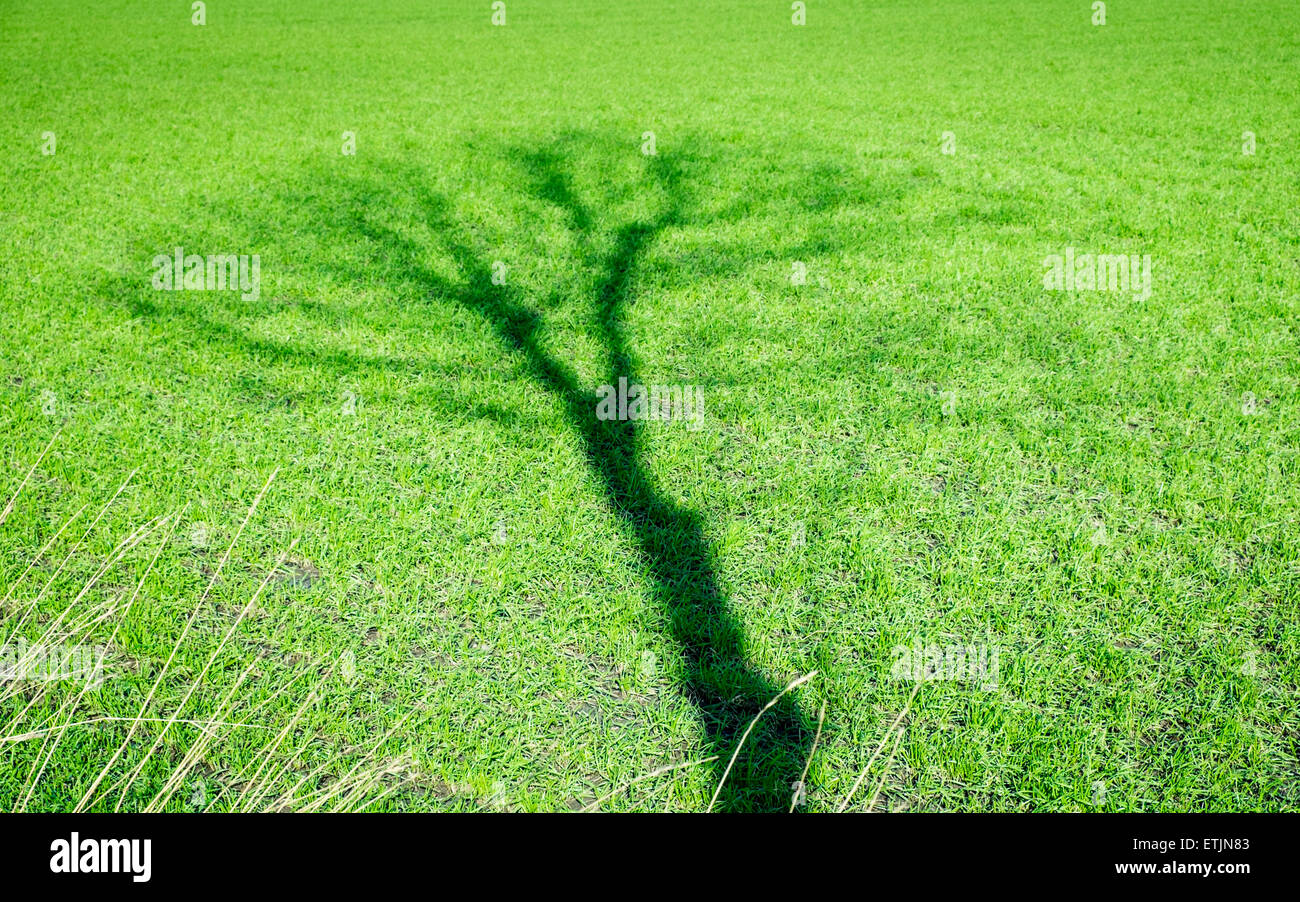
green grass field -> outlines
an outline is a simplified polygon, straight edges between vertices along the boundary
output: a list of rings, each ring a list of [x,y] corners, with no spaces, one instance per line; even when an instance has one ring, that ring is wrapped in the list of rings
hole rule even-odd
[[[1300,61],[1300,9],[1286,1],[1114,0],[1100,26],[1086,0],[928,0],[915,4],[809,0],[802,26],[785,0],[624,2],[508,0],[504,27],[487,0],[210,0],[198,26],[187,2],[0,0],[0,505],[0,643],[106,648],[105,679],[0,681],[0,810],[499,810],[1250,811],[1300,808],[1300,466]],[[1150,256],[1150,291],[1047,290],[1045,259],[1074,252]],[[703,423],[599,419],[596,388],[619,381],[700,389]],[[260,290],[155,290],[155,256],[259,255]],[[898,649],[959,646],[986,657],[983,675],[946,664],[928,679],[897,678]]]

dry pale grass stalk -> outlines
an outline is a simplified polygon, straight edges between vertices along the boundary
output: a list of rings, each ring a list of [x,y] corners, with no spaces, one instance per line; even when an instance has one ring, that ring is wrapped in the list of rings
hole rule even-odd
[[[868,774],[872,765],[890,738],[910,709],[923,682],[918,680],[904,708],[882,738],[880,743],[845,798],[837,809],[837,812],[845,812],[852,798]]]
[[[818,725],[813,743],[798,782],[798,786],[806,791],[806,778],[820,739],[824,722],[826,704],[824,700],[818,713]],[[798,793],[796,792],[792,797],[789,813],[793,812],[798,803]]]
[[[97,572],[82,588],[78,594],[60,616],[66,616],[108,570],[141,540],[162,518],[156,518],[136,530],[121,541]],[[111,499],[81,537],[37,595],[28,605],[23,614],[10,632],[7,642],[13,640],[50,588],[57,580],[74,554],[107,511],[112,503]],[[128,477],[113,497],[115,499],[132,477]]]
[[[905,732],[905,728],[900,728],[897,733],[890,755],[882,769],[881,775],[870,800],[867,807],[867,812],[874,812],[875,805],[896,755],[901,741]]]
[[[267,781],[258,782],[286,737],[290,735],[310,707],[320,699],[313,690],[307,696],[295,712],[293,716],[272,741],[265,746],[260,753],[261,762],[249,781],[240,791],[240,796],[232,802],[237,810],[251,810],[244,806],[250,787],[260,788],[265,786]],[[301,746],[290,761],[295,761],[302,751]],[[240,773],[235,782],[239,782],[248,765]]]
[[[705,812],[711,812],[716,801],[720,794],[732,768],[747,738],[761,717],[776,704],[787,693],[816,676],[818,672],[814,670],[790,683],[760,710],[751,722],[742,736],[722,776]]]
[[[169,656],[140,709],[141,716],[148,710],[159,687],[165,678],[181,646],[187,637],[214,586],[230,557],[234,547],[278,472],[278,466],[270,475],[250,506],[249,510],[221,559],[206,588],[184,626]],[[140,763],[121,790],[113,811],[119,811],[131,784],[148,761],[149,754]],[[118,756],[127,746],[134,734],[134,725],[112,760],[116,761]],[[93,792],[102,778],[102,773],[92,786],[83,801]],[[151,750],[150,756],[158,745],[157,741]]]
[[[274,753],[271,742],[264,746],[253,759],[245,765],[212,802],[212,808],[227,795],[232,787],[240,783],[249,769],[260,761],[262,755]],[[309,661],[300,668],[298,673],[289,681],[278,689],[273,696],[254,709],[254,713],[264,705],[268,704],[280,695],[284,693],[305,674],[315,667],[317,662]],[[313,694],[309,693],[308,697],[299,708],[297,713],[301,712],[310,704],[315,701]],[[276,744],[281,740],[293,723],[278,734]]]
[[[33,763],[27,779],[27,793],[13,809],[15,813],[21,813],[29,800],[34,787],[40,776],[44,771],[45,766],[53,752],[53,747],[42,760],[41,753],[45,752],[54,733],[48,733],[42,739],[41,751]],[[69,718],[80,700],[80,696],[67,698],[59,709],[56,715],[67,709]],[[58,736],[62,737],[62,731],[58,731]],[[57,747],[57,738],[54,743]],[[37,770],[38,763],[41,767]]]
[[[603,803],[629,789],[634,785],[674,771],[686,769],[702,764],[717,760],[719,756],[714,755],[698,760],[665,766],[633,779],[623,784],[616,789],[597,799],[583,808],[580,813],[585,813],[593,811]]]
[[[384,766],[373,766],[359,778],[356,773],[371,761],[370,757],[403,725],[413,712],[408,712],[388,731],[372,744],[368,754],[364,756],[341,778],[331,787],[329,792],[322,795],[319,799],[297,810],[308,812],[316,810],[350,786],[355,786],[358,779],[366,780],[366,774],[385,770]],[[381,777],[386,774],[382,772],[377,775]]]
[[[71,724],[72,713],[80,705],[86,694],[98,684],[87,678],[75,699],[66,719],[64,727],[60,730],[35,776],[28,781],[27,792],[21,804],[17,810],[22,811],[30,801],[31,796]],[[140,591],[173,533],[180,518],[169,515],[162,520],[171,519],[171,524],[166,534],[160,542],[145,571],[127,603],[118,618],[108,642],[108,647],[112,648],[120,631],[122,622],[129,613]]]
[[[105,564],[69,605],[62,611],[29,648],[16,665],[16,669],[22,670],[46,647],[53,645],[73,644],[88,631],[109,618],[116,612],[117,606],[115,601],[101,602],[65,628],[64,621],[74,609],[77,603],[108,568]],[[117,552],[109,559],[109,564],[114,563],[146,536],[161,520],[156,519],[137,530],[119,545]],[[11,720],[6,729],[6,734],[15,729],[37,702],[43,698],[49,687],[43,685],[33,694],[24,710]],[[4,702],[19,692],[19,683],[15,682],[6,686],[0,693],[0,702]],[[21,622],[6,643],[10,642],[17,635]]]
[[[37,564],[48,550],[62,535],[65,530],[85,511],[88,504],[82,507],[60,526],[59,530],[50,538],[11,586],[0,603],[0,609],[7,605],[17,587],[22,584],[29,573]]]
[[[414,782],[416,776],[412,775],[397,782],[383,792],[376,795],[368,802],[363,805],[342,809],[347,811],[360,812],[376,804],[399,790],[405,786]]]
[[[272,577],[298,543],[296,539],[280,557],[275,565],[267,574],[252,597],[228,629],[200,672],[191,683],[183,698],[173,711],[172,718],[159,733],[149,751],[140,762],[123,790],[118,802],[119,807],[131,784],[161,745],[175,720],[185,708],[236,630],[242,623],[246,615],[254,606]]]
[[[108,570],[149,534],[164,518],[156,518],[135,531],[120,543],[108,560],[85,585],[69,605],[61,612],[17,663],[17,669],[22,669],[47,646],[63,644],[71,645],[94,627],[111,617],[116,611],[116,601],[103,602],[93,607],[70,625],[64,628],[64,621],[80,601]],[[7,724],[6,733],[15,729],[25,716],[48,691],[48,687],[42,686],[31,698],[26,708]],[[4,702],[19,692],[17,682],[0,691],[0,702]],[[35,605],[34,601],[14,629],[9,641],[16,635]]]
[[[203,729],[200,734],[162,788],[144,809],[147,812],[160,811],[182,785],[185,779],[196,765],[200,763],[211,742],[219,735],[216,729]],[[232,685],[214,711],[214,720],[220,722],[226,711],[233,703],[237,692],[256,668],[256,661],[245,669]]]
[[[24,691],[26,704],[0,728],[0,747],[40,740],[14,810],[27,810],[69,731],[109,723],[130,724],[125,737],[73,809],[79,812],[117,794],[114,810],[118,810],[174,726],[195,727],[200,733],[143,810],[163,811],[196,768],[211,758],[214,742],[233,729],[273,730],[252,720],[313,670],[320,671],[312,661],[247,711],[239,709],[240,691],[258,665],[252,662],[225,691],[209,717],[182,716],[277,571],[297,545],[297,539],[278,559],[169,714],[148,716],[183,645],[243,533],[278,472],[276,468],[259,491],[135,716],[76,717],[85,697],[100,684],[93,679],[65,697],[47,680],[0,686],[0,704]],[[285,790],[282,786],[316,738],[307,731],[294,741],[291,755],[283,745],[321,697],[319,688],[310,690],[287,724],[262,746],[207,810],[211,810],[236,786],[239,795],[227,806],[236,810],[360,810],[377,804],[411,782],[413,775],[390,781],[410,767],[409,758],[379,763],[374,755],[405,723],[410,713],[371,744],[343,776],[303,796],[301,791],[338,759],[325,761]],[[22,666],[47,643],[76,644],[110,619],[116,620],[107,646],[113,647],[124,623],[188,508],[147,521],[121,540],[70,601],[43,629],[33,651],[23,654]],[[0,626],[10,638],[19,636],[136,473],[134,469],[72,546],[33,600],[7,616],[2,613],[18,587],[87,509],[86,504],[64,522],[11,585],[0,603]],[[125,604],[122,594],[82,606],[93,588],[134,549],[163,527],[167,528]],[[97,794],[144,724],[163,724],[139,763],[101,794]],[[53,438],[11,497],[0,518],[2,524],[53,444]],[[53,706],[53,713],[23,724],[44,703]],[[238,782],[250,768],[256,771],[247,783]]]
[[[36,469],[43,460],[61,433],[61,427],[53,435],[45,448],[27,472],[23,480],[15,490],[0,517],[0,526],[4,523],[13,509],[14,503]]]
[[[70,728],[89,726],[101,723],[117,722],[122,723],[167,723],[169,718],[148,718],[113,716],[104,715],[84,720],[41,729],[22,734],[8,735],[0,738],[0,743],[18,742],[27,741]],[[265,730],[270,729],[262,725],[249,723],[209,720],[179,719],[173,722],[185,725],[194,726],[205,730],[215,727],[238,727]]]

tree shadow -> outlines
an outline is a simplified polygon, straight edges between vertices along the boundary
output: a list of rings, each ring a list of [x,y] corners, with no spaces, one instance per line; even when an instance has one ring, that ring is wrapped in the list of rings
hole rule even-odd
[[[427,195],[424,204],[429,221],[438,223],[446,245],[463,275],[458,301],[483,316],[508,346],[524,356],[532,376],[561,402],[592,470],[599,476],[609,503],[637,544],[656,599],[668,614],[671,631],[683,657],[687,693],[705,722],[707,754],[717,756],[713,771],[717,781],[749,722],[782,689],[765,678],[749,660],[744,631],[718,584],[714,560],[698,515],[670,501],[644,465],[640,440],[644,421],[597,419],[595,386],[583,387],[571,368],[547,353],[538,334],[543,322],[504,285],[493,285],[490,265],[449,234],[444,204]],[[660,157],[651,157],[646,168],[647,179],[665,199],[652,219],[619,225],[608,251],[592,251],[593,213],[583,204],[563,169],[564,155],[551,150],[515,150],[510,153],[528,176],[528,191],[564,212],[595,275],[590,319],[605,353],[603,384],[617,384],[620,377],[636,385],[640,380],[620,322],[639,261],[662,231],[683,221],[682,173],[677,165]],[[811,735],[797,705],[787,697],[764,716],[718,798],[721,810],[786,810]],[[369,235],[402,252],[402,239],[371,230]]]
[[[752,662],[744,629],[719,585],[714,556],[698,514],[672,501],[645,464],[641,421],[598,420],[596,385],[640,382],[637,363],[622,326],[636,278],[649,251],[666,229],[711,222],[714,215],[692,202],[692,186],[709,177],[710,155],[687,143],[670,154],[645,158],[631,190],[653,210],[601,231],[608,211],[585,202],[572,174],[579,160],[611,168],[610,155],[626,160],[628,145],[570,133],[540,147],[499,147],[495,157],[518,175],[525,195],[563,218],[591,284],[585,293],[587,329],[600,346],[602,379],[586,386],[574,367],[547,350],[544,320],[513,286],[494,283],[492,265],[472,227],[454,213],[452,200],[432,189],[428,171],[409,163],[386,159],[342,172],[337,168],[306,172],[279,201],[288,217],[276,227],[312,230],[320,247],[357,250],[320,265],[332,277],[360,286],[408,285],[416,296],[451,301],[483,318],[503,345],[522,359],[531,378],[558,401],[609,504],[636,545],[655,598],[663,606],[684,665],[686,693],[702,718],[715,786],[749,723],[782,690]],[[812,735],[807,716],[791,696],[786,696],[758,721],[715,806],[728,811],[785,811],[806,758]],[[343,372],[358,368],[418,370],[420,360],[367,357],[350,351],[252,337],[190,305],[165,308],[138,291],[132,299],[137,315],[178,316],[208,340],[237,345],[261,358],[303,360]],[[805,244],[798,249],[772,248],[786,259],[812,258],[829,247]],[[535,305],[548,308],[564,303],[561,288]],[[454,275],[429,260],[432,255],[451,265]],[[834,202],[850,203],[861,197],[852,191]],[[248,211],[231,211],[237,219],[249,217]],[[748,202],[735,215],[750,216]]]

